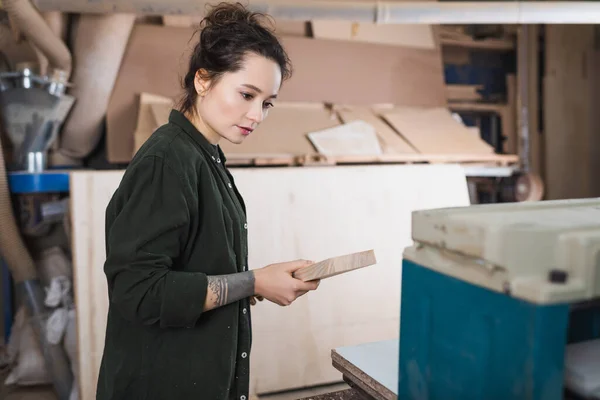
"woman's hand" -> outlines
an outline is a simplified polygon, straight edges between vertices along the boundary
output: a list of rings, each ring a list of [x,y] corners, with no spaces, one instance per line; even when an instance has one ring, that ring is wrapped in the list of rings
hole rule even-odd
[[[250,297],[250,304],[252,305],[256,305],[257,301],[263,301],[264,297],[254,295]]]
[[[292,276],[293,272],[303,267],[313,264],[313,261],[301,260],[298,260],[289,262],[272,264],[262,268],[254,270],[255,278],[255,296],[264,298],[281,306],[285,306],[289,305],[299,297],[311,290],[316,290],[320,282],[319,280],[304,282]]]

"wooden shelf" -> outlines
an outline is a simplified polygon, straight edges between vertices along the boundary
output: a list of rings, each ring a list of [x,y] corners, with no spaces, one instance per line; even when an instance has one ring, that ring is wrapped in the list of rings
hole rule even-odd
[[[470,38],[459,39],[451,38],[445,38],[441,37],[440,41],[443,46],[452,47],[457,47],[471,49],[502,51],[507,51],[514,50],[516,47],[515,42],[508,39],[484,39],[478,40]]]

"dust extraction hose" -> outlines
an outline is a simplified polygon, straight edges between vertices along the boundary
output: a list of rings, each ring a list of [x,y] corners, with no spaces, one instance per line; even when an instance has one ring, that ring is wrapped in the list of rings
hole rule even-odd
[[[67,73],[67,80],[70,75],[72,68],[72,57],[65,43],[56,36],[36,8],[31,4],[30,0],[2,0],[3,7],[18,28],[33,45],[47,57],[50,64],[55,68],[61,69]]]
[[[49,343],[46,337],[46,315],[44,303],[45,294],[38,276],[35,264],[22,239],[13,213],[8,184],[2,143],[0,138],[0,220],[2,224],[0,231],[0,251],[7,264],[18,287],[22,291],[25,304],[31,318],[31,322],[43,355],[46,368],[52,379],[55,390],[59,400],[67,400],[72,390],[73,378],[69,360],[62,346]],[[34,45],[45,54],[53,67],[62,69],[70,73],[71,69],[71,56],[63,42],[54,35],[38,12],[28,0],[3,0],[3,6],[17,26]]]
[[[91,15],[82,14],[78,17],[73,40],[73,57],[76,64],[72,78],[73,87],[68,92],[77,99],[73,109],[64,124],[61,134],[59,149],[60,154],[68,159],[81,159],[86,157],[92,152],[99,142],[103,132],[103,121],[106,115],[109,101],[135,20],[135,14],[113,14]]]

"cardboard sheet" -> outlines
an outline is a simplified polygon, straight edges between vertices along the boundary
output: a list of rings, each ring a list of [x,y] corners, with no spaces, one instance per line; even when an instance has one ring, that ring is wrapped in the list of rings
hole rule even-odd
[[[360,43],[285,36],[282,41],[292,61],[294,72],[293,76],[282,88],[279,97],[281,101],[318,102],[328,102],[340,104],[368,105],[378,103],[387,103],[412,106],[445,106],[446,99],[440,49],[424,49],[367,43]],[[144,24],[137,24],[133,29],[109,103],[107,114],[107,156],[110,162],[129,162],[134,149],[134,134],[137,118],[137,107],[140,93],[147,92],[175,99],[183,92],[180,83],[186,72],[189,54],[197,40],[193,29]]]

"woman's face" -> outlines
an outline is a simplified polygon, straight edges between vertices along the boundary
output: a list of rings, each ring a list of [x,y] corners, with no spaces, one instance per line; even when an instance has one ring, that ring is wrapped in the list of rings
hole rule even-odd
[[[282,80],[280,68],[275,62],[264,57],[253,53],[248,53],[245,58],[241,69],[236,72],[225,73],[212,85],[208,82],[201,79],[200,75],[196,74],[196,89],[199,94],[196,106],[200,117],[199,126],[200,130],[212,144],[216,144],[222,138],[237,144],[241,143],[266,117],[278,93]]]

